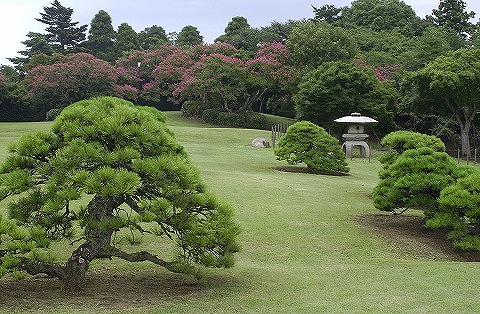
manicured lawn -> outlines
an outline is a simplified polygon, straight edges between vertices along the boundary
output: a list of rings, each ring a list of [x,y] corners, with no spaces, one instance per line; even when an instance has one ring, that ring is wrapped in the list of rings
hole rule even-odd
[[[268,131],[205,127],[182,119],[178,113],[167,112],[167,123],[199,169],[206,184],[212,192],[234,205],[236,212],[236,219],[242,230],[239,241],[243,245],[234,268],[226,270],[208,270],[205,278],[199,281],[189,277],[171,274],[148,263],[128,264],[117,260],[94,263],[91,272],[115,284],[111,277],[116,276],[121,283],[126,278],[142,278],[127,288],[118,287],[118,296],[97,290],[95,294],[84,293],[73,297],[64,296],[50,286],[51,296],[35,288],[26,288],[29,281],[44,284],[45,278],[28,279],[24,282],[16,283],[8,279],[0,280],[0,312],[31,310],[37,312],[86,313],[90,312],[175,313],[472,313],[480,311],[479,289],[477,283],[480,276],[480,264],[413,259],[385,240],[357,225],[352,219],[356,214],[377,213],[369,196],[378,179],[377,175],[380,165],[377,160],[355,159],[349,162],[351,171],[349,176],[327,176],[281,172],[273,168],[285,164],[275,160],[272,149],[250,148],[251,140],[256,137],[271,137]],[[0,160],[6,157],[6,145],[19,134],[34,129],[48,127],[48,123],[0,124]],[[18,289],[20,296],[5,299],[5,289]],[[4,211],[5,203],[0,203],[0,211]],[[156,243],[145,243],[148,248]],[[30,289],[30,294],[23,292]]]

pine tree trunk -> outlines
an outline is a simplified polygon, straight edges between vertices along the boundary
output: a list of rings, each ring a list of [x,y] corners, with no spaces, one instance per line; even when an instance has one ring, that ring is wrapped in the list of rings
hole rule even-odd
[[[89,267],[90,262],[96,258],[110,258],[112,254],[110,250],[110,240],[114,230],[100,228],[98,223],[106,219],[113,217],[113,211],[123,203],[123,198],[96,195],[87,206],[87,211],[89,223],[85,230],[86,241],[72,253],[66,264],[66,269],[65,276],[62,280],[64,290],[69,291],[76,291],[81,290],[84,285],[85,277]]]

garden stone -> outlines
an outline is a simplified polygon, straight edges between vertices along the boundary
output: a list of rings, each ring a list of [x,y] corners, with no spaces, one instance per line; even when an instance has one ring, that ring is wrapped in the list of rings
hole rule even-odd
[[[254,147],[265,148],[269,148],[270,146],[270,145],[269,141],[265,138],[256,138],[252,141],[251,146]]]

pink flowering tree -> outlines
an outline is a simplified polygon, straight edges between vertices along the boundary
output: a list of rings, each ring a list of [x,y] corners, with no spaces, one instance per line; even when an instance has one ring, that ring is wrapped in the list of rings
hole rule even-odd
[[[248,102],[248,86],[249,74],[244,62],[240,59],[219,54],[212,54],[204,57],[191,66],[188,72],[183,75],[182,80],[173,92],[173,96],[183,99],[190,99],[201,100],[204,104],[222,108],[224,111],[231,112],[241,111]]]
[[[219,43],[213,45],[199,45],[190,50],[177,51],[169,56],[157,66],[154,72],[155,81],[144,87],[144,92],[148,92],[153,95],[165,95],[177,103],[192,100],[202,103],[207,108],[216,108],[229,112],[252,110],[261,111],[267,100],[274,96],[280,98],[290,93],[288,89],[293,85],[296,77],[294,68],[287,65],[289,57],[288,51],[282,43],[267,43],[262,46],[254,59],[244,60],[241,52],[229,44]]]
[[[169,56],[181,50],[180,48],[168,45],[163,45],[156,49],[144,51],[136,51],[128,56],[117,61],[116,66],[118,74],[117,91],[116,95],[122,98],[138,102],[144,104],[152,102],[159,102],[162,100],[158,97],[149,97],[149,93],[144,93],[144,86],[150,86],[154,79],[153,74],[154,69]]]
[[[361,60],[356,60],[355,63],[361,67],[364,68],[372,68],[374,71],[377,78],[380,82],[384,82],[388,80],[396,80],[396,73],[400,68],[401,67],[397,64],[391,64],[376,66],[371,65],[366,62],[367,61]]]
[[[62,108],[79,100],[91,98],[97,96],[109,95],[112,96],[115,94],[115,87],[118,76],[117,72],[113,66],[106,62],[86,53],[68,54],[62,61],[47,65],[43,65],[35,67],[28,72],[25,80],[27,88],[27,98],[31,99],[34,103],[40,106],[40,110],[45,112],[54,108]]]
[[[142,97],[151,101],[160,100],[160,97],[165,97],[172,103],[177,104],[182,100],[187,99],[178,92],[174,94],[174,92],[181,85],[185,86],[185,82],[191,80],[194,71],[198,70],[199,64],[195,65],[205,57],[212,54],[216,54],[228,56],[233,56],[239,53],[237,49],[230,44],[222,43],[216,43],[209,45],[205,44],[197,45],[187,50],[183,49],[179,49],[173,52],[169,55],[161,62],[157,66],[153,72],[154,81],[150,82],[146,82],[143,86]]]
[[[255,58],[246,62],[250,72],[255,75],[257,81],[256,88],[256,92],[258,96],[252,104],[252,108],[256,111],[262,112],[266,111],[293,117],[294,113],[294,107],[290,97],[296,92],[296,85],[298,77],[298,73],[296,68],[290,65],[290,53],[284,44],[279,42],[267,42],[260,47]]]

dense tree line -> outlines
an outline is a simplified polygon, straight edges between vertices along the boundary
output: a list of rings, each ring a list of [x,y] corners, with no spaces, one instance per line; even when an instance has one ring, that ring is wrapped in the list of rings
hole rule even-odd
[[[164,110],[181,109],[185,114],[201,116],[206,112],[209,118],[247,112],[261,112],[305,119],[331,129],[333,118],[355,111],[374,116],[383,122],[376,129],[381,135],[401,127],[448,138],[449,142],[460,145],[465,154],[478,143],[475,134],[478,124],[476,113],[479,100],[477,77],[480,67],[475,57],[480,36],[477,24],[471,23],[476,13],[467,11],[463,0],[441,0],[437,9],[423,19],[417,16],[410,6],[399,0],[356,0],[348,8],[329,5],[313,8],[314,18],[309,20],[274,22],[262,28],[252,28],[245,17],[234,16],[214,44],[206,45],[196,27],[187,24],[179,33],[167,34],[161,26],[153,25],[137,33],[128,23],[121,23],[115,30],[110,15],[102,9],[93,17],[89,27],[71,20],[73,9],[64,7],[56,0],[41,13],[37,21],[46,25],[45,34],[29,32],[20,57],[10,59],[16,67],[2,66],[0,73],[0,109],[3,120],[36,120],[55,115],[60,109],[73,102],[94,96],[105,95],[116,96]]]

